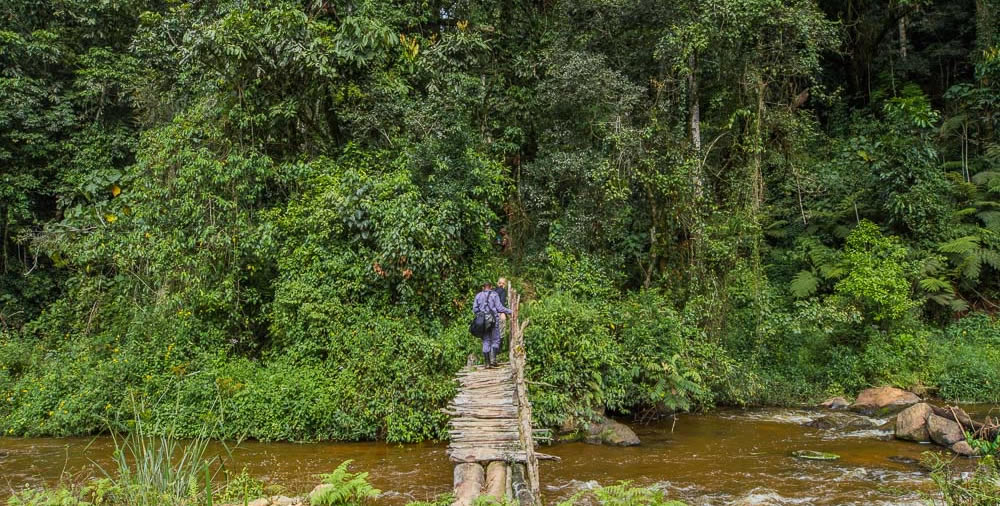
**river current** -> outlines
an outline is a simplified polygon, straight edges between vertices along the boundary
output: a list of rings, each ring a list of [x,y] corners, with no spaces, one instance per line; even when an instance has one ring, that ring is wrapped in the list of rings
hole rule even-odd
[[[723,409],[703,414],[684,414],[657,424],[633,425],[643,445],[625,448],[566,443],[541,448],[543,452],[561,457],[561,462],[541,462],[540,470],[544,500],[551,505],[581,490],[628,480],[635,485],[658,487],[671,497],[695,504],[783,505],[788,504],[925,504],[934,491],[928,475],[917,463],[923,451],[943,451],[933,446],[892,440],[890,431],[874,429],[865,430],[817,429],[804,424],[827,413],[814,410],[774,409],[735,410]],[[352,470],[370,472],[370,481],[383,492],[379,503],[402,504],[412,500],[428,500],[451,489],[452,466],[445,453],[446,443],[399,445],[380,443],[264,443],[248,441],[230,449],[227,467],[237,473],[243,468],[266,483],[281,485],[289,495],[306,492],[320,481],[315,475],[331,471],[345,459],[353,459]],[[0,438],[0,499],[25,486],[53,485],[60,480],[80,481],[110,468],[113,443],[108,437],[90,438]],[[794,450],[816,450],[841,455],[837,461],[806,461],[791,456]],[[971,469],[974,463],[964,458],[956,462],[960,467]],[[977,406],[975,411],[985,413],[990,407]],[[222,452],[218,446],[209,451]]]

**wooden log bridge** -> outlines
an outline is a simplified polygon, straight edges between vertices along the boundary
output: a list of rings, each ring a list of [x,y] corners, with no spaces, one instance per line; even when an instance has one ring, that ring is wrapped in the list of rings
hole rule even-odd
[[[456,375],[461,389],[445,412],[450,415],[450,442],[447,452],[451,460],[456,463],[454,471],[455,505],[468,506],[479,496],[486,495],[498,500],[514,500],[522,506],[541,505],[538,472],[538,459],[559,460],[555,457],[535,452],[536,440],[546,437],[544,431],[533,431],[531,423],[531,406],[527,396],[525,373],[525,349],[523,333],[528,322],[519,322],[519,294],[509,286],[508,301],[512,313],[509,317],[509,362],[492,369],[485,366],[467,366]]]

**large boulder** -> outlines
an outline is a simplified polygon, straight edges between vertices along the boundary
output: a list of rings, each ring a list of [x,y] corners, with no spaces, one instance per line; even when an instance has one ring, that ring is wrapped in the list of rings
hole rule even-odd
[[[940,445],[950,447],[956,443],[965,440],[964,432],[961,426],[953,420],[932,414],[927,418],[927,429],[931,439]]]
[[[610,419],[604,418],[600,423],[591,423],[588,430],[588,434],[584,438],[584,442],[591,444],[603,444],[619,446],[632,446],[639,445],[640,441],[635,432],[626,425]]]
[[[880,387],[863,390],[858,396],[855,402],[850,406],[850,410],[871,416],[884,416],[896,413],[914,404],[920,402],[920,398],[915,394],[895,387]]]
[[[933,414],[932,408],[926,403],[918,403],[903,410],[897,415],[895,423],[895,438],[919,442],[926,442],[930,441],[930,437],[927,427],[927,418]]]

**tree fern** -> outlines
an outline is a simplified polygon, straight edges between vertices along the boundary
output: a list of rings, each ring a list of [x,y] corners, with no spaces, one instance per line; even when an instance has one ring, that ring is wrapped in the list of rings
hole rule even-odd
[[[922,273],[920,288],[929,294],[929,299],[960,311],[967,309],[968,305],[955,289],[945,290],[942,285],[947,278],[961,291],[966,290],[974,292],[976,297],[980,298],[996,289],[998,276],[984,273],[991,270],[1000,271],[1000,172],[988,170],[975,173],[969,182],[956,183],[955,188],[960,191],[962,208],[953,214],[957,224],[953,229],[956,236],[938,244],[937,251],[945,255],[951,267],[950,271],[942,275],[941,268]]]
[[[966,235],[943,243],[938,246],[938,251],[947,254],[955,268],[958,280],[969,288],[980,283],[984,267],[1000,270],[1000,235],[988,229],[979,228],[976,235]]]

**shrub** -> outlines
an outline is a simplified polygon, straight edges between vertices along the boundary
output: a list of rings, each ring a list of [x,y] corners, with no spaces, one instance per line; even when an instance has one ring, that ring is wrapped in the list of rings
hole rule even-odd
[[[1000,402],[1000,323],[987,315],[971,315],[950,325],[940,332],[932,341],[932,352],[927,364],[928,382],[938,387],[937,395],[945,399],[969,402]]]
[[[994,506],[1000,503],[1000,465],[994,456],[987,456],[979,461],[974,472],[967,476],[953,471],[950,458],[934,452],[923,452],[921,463],[931,471],[931,477],[938,490],[941,494],[945,504],[949,506]]]
[[[847,238],[842,261],[848,275],[835,285],[835,293],[848,303],[856,306],[862,309],[862,313],[876,322],[892,323],[917,306],[916,302],[910,298],[911,286],[906,276],[912,268],[906,261],[907,251],[897,238],[884,236],[875,224],[865,220],[860,222]]]
[[[681,321],[662,295],[648,291],[632,294],[624,299],[612,301],[577,297],[563,291],[526,304],[524,314],[531,322],[525,338],[529,348],[527,374],[536,382],[531,388],[535,419],[542,425],[555,426],[571,417],[577,420],[589,420],[597,410],[605,407],[625,413],[637,408],[665,411],[686,410],[699,403],[711,403],[711,393],[705,382],[719,370],[716,360],[725,355],[721,349],[695,345],[700,342]]]

